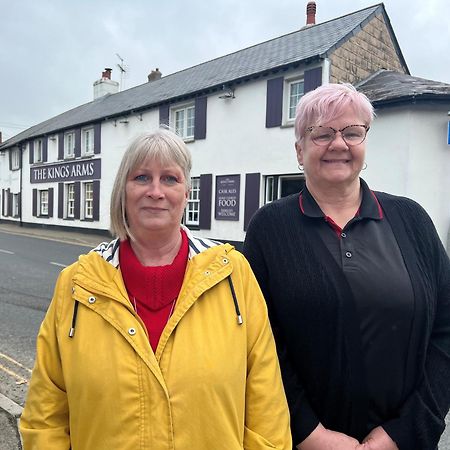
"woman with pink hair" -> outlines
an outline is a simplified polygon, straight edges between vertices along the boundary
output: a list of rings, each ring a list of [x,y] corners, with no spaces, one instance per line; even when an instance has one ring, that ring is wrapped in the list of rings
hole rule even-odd
[[[409,199],[371,190],[359,174],[365,168],[366,139],[374,114],[371,102],[351,85],[328,84],[304,95],[297,106],[295,128],[297,161],[304,171],[306,183],[302,191],[266,205],[255,214],[248,228],[244,249],[265,296],[276,340],[290,412],[294,446],[300,450],[336,450],[355,449],[378,450],[434,450],[445,427],[445,419],[450,403],[450,269],[449,260],[431,220],[421,206]]]

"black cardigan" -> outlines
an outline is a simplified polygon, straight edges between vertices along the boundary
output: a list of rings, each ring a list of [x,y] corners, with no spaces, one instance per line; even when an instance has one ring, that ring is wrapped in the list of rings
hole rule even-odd
[[[300,213],[298,193],[264,206],[254,216],[249,226],[244,245],[244,253],[249,260],[265,296],[278,348],[284,383],[290,409],[294,447],[308,436],[320,422],[327,428],[345,433],[360,440],[367,435],[367,392],[358,317],[352,293],[345,276],[332,257],[313,225],[314,221]],[[405,395],[403,406],[381,425],[402,450],[420,450],[435,449],[445,426],[445,417],[450,405],[450,262],[431,220],[422,207],[410,199],[377,192],[377,197],[390,224],[403,256],[413,286],[415,311],[412,336],[420,337],[420,342],[411,342],[411,348],[421,349],[415,358],[407,358],[407,375],[415,389]]]

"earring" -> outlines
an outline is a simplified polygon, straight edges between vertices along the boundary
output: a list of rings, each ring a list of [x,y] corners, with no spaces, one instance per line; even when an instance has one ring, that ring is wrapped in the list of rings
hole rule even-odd
[[[362,170],[366,170],[367,168],[367,164],[365,161],[364,164],[362,168]]]
[[[298,168],[300,171],[304,171],[303,165],[302,164],[298,164]]]

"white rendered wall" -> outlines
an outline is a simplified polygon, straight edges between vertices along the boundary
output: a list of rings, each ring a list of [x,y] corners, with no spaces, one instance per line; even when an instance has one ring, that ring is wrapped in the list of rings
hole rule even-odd
[[[450,231],[450,148],[447,142],[448,105],[421,105],[420,103],[415,105],[382,109],[377,111],[377,116],[369,133],[366,160],[369,167],[361,174],[373,189],[408,197],[420,203],[432,218],[440,237],[447,249],[450,249],[448,238]]]

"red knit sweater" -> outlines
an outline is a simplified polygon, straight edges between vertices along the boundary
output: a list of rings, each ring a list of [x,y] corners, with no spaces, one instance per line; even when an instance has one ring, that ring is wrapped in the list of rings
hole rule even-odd
[[[146,267],[141,264],[131,247],[129,240],[121,241],[119,255],[120,267],[129,298],[137,313],[144,323],[147,329],[151,346],[155,353],[162,332],[172,313],[183,282],[188,256],[188,240],[185,232],[181,229],[182,241],[180,250],[170,265]]]

